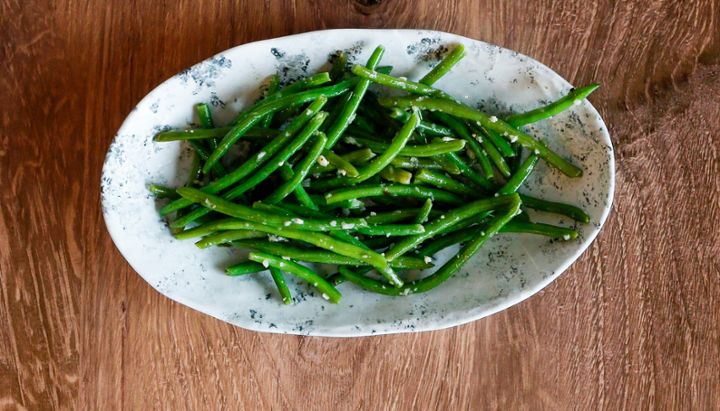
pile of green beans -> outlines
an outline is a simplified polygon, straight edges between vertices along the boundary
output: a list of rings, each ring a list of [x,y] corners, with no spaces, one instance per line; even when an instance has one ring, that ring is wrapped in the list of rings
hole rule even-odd
[[[432,290],[450,277],[477,252],[490,237],[499,233],[522,233],[569,240],[577,238],[578,230],[532,222],[522,208],[564,216],[583,224],[591,219],[581,208],[519,194],[541,159],[570,178],[582,177],[583,171],[522,131],[523,126],[557,115],[588,97],[599,85],[576,88],[558,101],[525,113],[516,113],[502,119],[467,106],[434,86],[461,62],[466,53],[463,45],[457,45],[438,65],[417,81],[391,75],[392,67],[381,65],[385,49],[379,45],[364,65],[348,66],[348,56],[341,50],[334,56],[330,70],[284,85],[280,74],[269,75],[265,97],[241,113],[229,124],[215,125],[210,104],[197,104],[198,129],[160,131],[153,141],[189,145],[193,152],[188,182],[177,188],[149,184],[149,192],[165,201],[159,215],[167,217],[176,240],[194,240],[197,247],[234,246],[252,251],[246,260],[233,262],[226,270],[228,277],[268,272],[278,288],[279,301],[286,305],[294,305],[295,284],[284,277],[289,273],[315,288],[318,296],[337,305],[343,296],[336,287],[348,281],[370,292],[391,296],[405,296]],[[463,244],[458,253],[440,267],[432,265],[432,255],[455,244]],[[408,94],[400,97],[379,97],[367,88],[372,84],[393,88]],[[405,282],[403,270],[434,270],[419,281]],[[338,265],[337,272],[325,278],[315,272],[313,264]],[[225,157],[237,143],[245,150],[242,163]],[[383,277],[365,275],[376,269]]]

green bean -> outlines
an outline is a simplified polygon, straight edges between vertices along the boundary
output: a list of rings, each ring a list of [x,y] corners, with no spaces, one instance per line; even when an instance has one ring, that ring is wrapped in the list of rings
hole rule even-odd
[[[461,174],[461,171],[457,164],[456,164],[446,156],[449,154],[455,154],[451,152],[452,153],[447,153],[436,156],[432,158],[436,163],[440,165],[443,170],[453,175],[457,175]]]
[[[421,158],[412,157],[408,158],[408,157],[396,156],[391,162],[392,166],[411,169],[415,169],[422,168],[432,170],[441,170],[444,168],[437,163],[432,159],[436,157],[428,158],[421,157]]]
[[[522,212],[515,217],[514,217],[512,221],[515,222],[529,223],[531,222],[529,216],[526,212]],[[522,208],[521,211],[523,211]]]
[[[385,137],[377,133],[371,132],[351,124],[347,129],[344,136],[354,136],[374,141],[381,142],[386,142],[387,140]]]
[[[364,181],[376,174],[389,165],[393,158],[395,158],[398,154],[405,146],[420,121],[419,113],[415,112],[393,139],[384,152],[375,159],[367,166],[362,168],[359,175],[350,181],[359,182]]]
[[[475,133],[484,135],[493,145],[500,153],[503,157],[515,157],[516,153],[508,142],[504,140],[502,136],[494,130],[484,127],[481,123],[477,122],[469,121],[468,123]]]
[[[406,208],[383,213],[377,213],[371,212],[369,216],[363,217],[369,225],[373,225],[388,224],[412,219],[418,215],[421,211],[421,209],[415,208]]]
[[[356,150],[340,156],[343,160],[349,163],[354,165],[362,163],[368,161],[376,155],[369,149],[365,148],[363,149]],[[337,169],[334,165],[330,164],[323,166],[317,164],[310,169],[310,174],[318,174],[335,170]]]
[[[465,146],[465,141],[461,140],[454,140],[452,141],[444,141],[441,143],[433,143],[420,146],[406,146],[397,154],[401,156],[420,157],[432,157],[449,152],[461,151]],[[373,152],[381,153],[388,149],[389,144],[356,137],[346,137],[345,141],[350,144],[360,145],[370,148]]]
[[[522,163],[522,157],[523,149],[521,145],[516,142],[512,143],[513,149],[516,153],[516,156],[509,159],[508,164],[513,174],[517,173],[519,168]]]
[[[523,163],[518,170],[496,194],[497,195],[505,195],[517,192],[522,184],[532,172],[539,159],[535,154],[531,154]]]
[[[189,140],[190,145],[193,147],[196,152],[200,155],[203,160],[207,161],[210,155],[210,151],[200,142],[195,140]],[[222,164],[218,163],[209,168],[213,171],[219,176],[222,177],[228,174],[227,170],[225,168]],[[203,172],[207,174],[204,170]]]
[[[300,183],[295,188],[293,192],[297,201],[304,206],[316,211],[320,211],[318,207],[313,201],[309,195],[302,186]],[[279,169],[281,176],[286,182],[292,179],[295,174],[289,164],[285,163]]]
[[[353,94],[352,91],[349,91],[339,96],[334,100],[332,102],[331,108],[328,116],[321,127],[320,126],[320,131],[326,132],[329,127],[336,122],[338,117],[342,114],[345,106]]]
[[[495,130],[512,142],[516,140],[524,147],[533,151],[550,164],[569,177],[574,178],[583,176],[582,170],[571,164],[546,147],[545,145],[513,127],[507,123],[495,117],[491,117],[479,111],[455,102],[438,98],[395,98],[381,98],[378,103],[386,107],[392,107],[407,108],[415,106],[421,109],[438,110],[454,116],[480,122],[486,128]],[[509,136],[504,136],[505,132]]]
[[[586,223],[590,223],[590,216],[581,209],[577,207],[567,204],[543,200],[521,194],[520,197],[524,206],[537,211],[542,211],[566,216],[580,222]]]
[[[261,107],[265,106],[285,97],[298,93],[302,91],[322,85],[331,81],[329,73],[320,73],[307,78],[301,79],[294,83],[283,88],[272,95],[267,96],[265,99],[259,101],[251,110],[255,110]]]
[[[574,105],[578,105],[582,100],[586,98],[595,90],[600,87],[600,83],[573,89],[564,97],[555,102],[543,107],[525,113],[510,115],[505,121],[512,126],[518,128],[524,125],[536,122],[558,114]]]
[[[211,129],[215,128],[215,127],[210,110],[209,104],[205,103],[196,105],[197,109],[202,126],[206,129]]]
[[[277,205],[272,205],[257,201],[252,204],[252,208],[262,210],[274,214],[288,216],[293,217],[297,217],[298,215],[283,208]],[[327,218],[327,215],[323,215],[319,218]]]
[[[446,153],[445,156],[457,165],[460,170],[461,175],[471,181],[484,190],[490,191],[494,191],[496,189],[495,184],[491,181],[487,179],[482,176],[472,168],[462,161],[456,153]]]
[[[315,100],[323,95],[329,98],[335,97],[349,90],[355,82],[352,80],[334,85],[301,92],[293,94],[274,100],[255,109],[236,125],[223,139],[216,150],[212,153],[205,166],[204,171],[219,161],[220,158],[228,151],[230,147],[264,116],[286,107],[303,104]],[[280,94],[285,90],[281,90],[270,98]],[[271,100],[269,98],[262,101]]]
[[[250,253],[249,258],[254,261],[260,262],[264,265],[268,265],[295,275],[313,285],[321,293],[323,298],[335,304],[339,302],[341,295],[333,286],[328,283],[321,277],[308,268],[294,262],[285,260],[269,254],[263,253]]]
[[[265,240],[254,240],[250,239],[246,240],[233,241],[233,245],[247,249],[254,250],[290,258],[294,260],[314,263],[333,264],[356,266],[369,266],[366,262],[329,251],[320,249],[308,249],[295,247],[287,245],[287,243],[273,242]],[[395,260],[389,267],[400,269],[426,269],[434,267],[431,263],[427,263],[423,260],[416,257],[404,256]],[[331,233],[342,233],[340,231]],[[366,251],[370,249],[365,247]]]
[[[389,165],[381,170],[379,174],[382,178],[389,181],[398,183],[403,184],[410,184],[413,176],[412,174],[404,170],[395,168],[391,165]]]
[[[390,196],[406,196],[425,199],[429,198],[436,201],[452,205],[460,205],[466,203],[463,199],[445,191],[432,188],[415,185],[369,185],[367,186],[359,186],[335,190],[325,195],[326,201],[330,204],[340,201],[360,198],[365,197]]]
[[[328,165],[332,164],[336,169],[340,170],[340,173],[349,177],[357,177],[359,174],[358,170],[350,163],[339,156],[329,149],[324,149],[322,153],[324,160],[327,161]]]
[[[172,200],[182,198],[176,193],[175,189],[154,184],[150,184],[148,187],[149,191],[158,197],[171,199]]]
[[[348,58],[347,54],[343,51],[338,51],[335,55],[332,63],[332,67],[329,73],[331,81],[335,82],[339,80],[342,76],[345,71],[347,63]]]
[[[487,137],[487,135],[482,135],[482,137],[478,138],[479,135],[474,135],[478,140],[483,149],[483,154],[490,158],[491,161],[505,178],[509,178],[511,176],[511,172],[509,167],[504,159],[502,155]]]
[[[268,204],[277,204],[289,194],[294,191],[297,186],[302,188],[300,184],[309,171],[311,166],[315,163],[325,146],[327,139],[322,133],[319,133],[309,153],[297,166],[297,171],[292,178],[283,184],[272,194],[263,201]]]
[[[271,76],[266,94],[266,97],[272,96],[278,92],[280,87],[280,77],[276,74]],[[273,118],[273,114],[268,114],[261,120],[260,125],[265,128],[270,128]]]
[[[434,88],[425,85],[382,74],[375,71],[359,65],[354,65],[351,70],[356,75],[363,78],[382,85],[425,96],[430,95],[437,94],[438,90]]]
[[[390,246],[398,240],[394,237],[384,237],[380,236],[382,237],[377,237],[369,239],[365,239],[363,242],[368,248],[373,249],[379,249],[384,248]],[[392,266],[397,263],[398,260],[405,257],[401,256],[391,263],[388,263]]]
[[[519,198],[517,194],[512,195],[497,197],[472,202],[450,211],[436,219],[425,225],[425,233],[417,235],[406,237],[397,242],[389,251],[385,253],[386,260],[391,261],[395,258],[409,251],[417,246],[427,239],[435,235],[442,230],[458,223],[463,220],[471,217],[482,212],[493,210],[498,208],[515,202],[519,203]]]
[[[368,118],[374,121],[378,124],[386,127],[387,135],[386,137],[391,137],[394,133],[402,128],[403,123],[390,117],[388,111],[378,103],[378,97],[373,91],[368,90],[362,104],[358,109],[364,109],[363,113],[368,114]]]
[[[386,295],[397,296],[405,296],[413,294],[426,292],[436,287],[449,278],[475,254],[489,238],[496,234],[512,217],[519,207],[520,202],[516,197],[516,201],[508,207],[506,212],[499,215],[493,218],[489,226],[487,231],[480,231],[454,256],[434,273],[418,281],[407,283],[401,288],[386,287],[383,283],[373,279],[359,275],[344,267],[339,267],[339,272],[348,280],[370,291]]]
[[[449,177],[430,171],[421,168],[415,175],[415,183],[424,182],[453,193],[471,197],[478,197],[479,192]]]
[[[370,82],[366,79],[360,79],[353,91],[353,95],[345,106],[337,121],[332,125],[328,131],[328,142],[326,148],[331,149],[339,139],[347,127],[352,121],[356,113],[358,106],[364,97]],[[375,69],[380,61],[385,50],[383,46],[378,46],[374,51],[367,63],[368,69]]]
[[[305,111],[292,122],[279,136],[230,174],[211,183],[207,186],[202,188],[203,192],[215,194],[237,182],[254,171],[263,164],[269,161],[271,162],[259,170],[247,181],[237,186],[228,193],[226,197],[232,199],[253,187],[272,173],[280,164],[284,162],[307,141],[322,122],[326,114],[319,111],[327,100],[321,96]],[[183,200],[178,200],[162,208],[160,214],[164,215],[181,208],[189,206],[190,202]],[[201,211],[196,214],[205,214],[208,212]]]
[[[217,232],[209,236],[205,237],[201,240],[195,243],[198,248],[203,249],[220,244],[225,244],[237,240],[261,238],[266,238],[268,234],[255,230],[229,230]]]
[[[505,233],[526,233],[539,235],[554,238],[563,238],[567,240],[577,238],[578,232],[574,230],[545,224],[524,222],[517,222],[513,220],[508,223],[499,231]],[[470,240],[478,230],[487,230],[487,223],[480,226],[475,226],[454,232],[434,240],[419,250],[417,254],[422,257],[431,256],[444,249],[453,245]]]
[[[248,222],[232,218],[225,218],[210,222],[197,227],[174,234],[175,239],[179,240],[183,240],[211,235],[219,231],[232,230],[251,230],[252,228]]]
[[[281,270],[275,267],[269,267],[270,272],[273,279],[277,287],[283,303],[285,305],[292,305],[294,301],[291,293],[284,278]]]
[[[267,269],[261,264],[253,261],[248,261],[226,268],[226,275],[231,276],[237,276],[256,273]]]
[[[361,234],[368,235],[403,236],[412,235],[424,233],[425,230],[423,226],[419,224],[409,224],[407,225],[381,225],[361,227],[356,230]]]
[[[358,199],[354,199],[338,202],[332,204],[328,204],[324,196],[320,195],[316,195],[310,194],[311,198],[319,207],[321,212],[331,211],[331,210],[347,208],[348,209],[359,209],[364,207],[364,203]]]
[[[431,115],[449,126],[455,133],[466,141],[469,147],[468,154],[472,153],[477,159],[482,171],[487,179],[491,179],[493,176],[492,166],[485,152],[477,139],[472,136],[466,125],[446,113],[440,112],[432,112]]]
[[[421,121],[418,126],[418,130],[422,131],[430,135],[439,136],[454,136],[452,129],[438,124],[425,121]],[[406,112],[406,111],[395,108],[389,114],[390,117],[398,120],[404,123],[409,119],[410,113]]]
[[[459,45],[451,52],[435,67],[420,80],[419,83],[431,86],[442,77],[446,74],[466,55],[465,50],[463,45]]]
[[[375,132],[374,128],[370,122],[364,117],[360,115],[356,115],[356,116],[352,124],[355,125],[360,128],[373,133]]]
[[[172,130],[159,133],[154,136],[153,141],[158,142],[162,142],[211,139],[225,136],[228,132],[232,130],[232,127],[218,127],[220,128],[208,129]],[[279,131],[260,127],[253,127],[246,132],[244,137],[260,137],[264,138],[277,136],[280,132]]]
[[[317,218],[321,219],[326,218],[334,218],[325,213],[310,209],[300,205],[291,204],[287,203],[281,203],[272,207],[278,209],[284,210],[292,215],[309,218]]]
[[[414,222],[418,224],[422,224],[426,222],[431,213],[433,204],[431,200],[427,199],[425,203],[416,216]]]
[[[493,214],[493,210],[481,212],[473,216],[463,220],[456,224],[452,226],[446,227],[442,229],[437,232],[438,235],[446,234],[458,231],[469,227],[478,224],[484,223],[488,220],[486,219]]]

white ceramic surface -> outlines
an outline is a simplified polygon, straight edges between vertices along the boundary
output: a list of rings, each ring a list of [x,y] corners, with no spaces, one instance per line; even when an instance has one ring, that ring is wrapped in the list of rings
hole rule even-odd
[[[553,241],[543,237],[520,234],[499,234],[453,277],[431,292],[405,297],[389,297],[372,294],[346,282],[338,287],[343,295],[340,305],[331,305],[301,281],[287,275],[291,290],[298,301],[291,307],[281,305],[276,290],[268,273],[231,278],[224,275],[224,268],[244,259],[246,251],[231,248],[197,249],[192,241],[176,242],[157,210],[166,203],[153,197],[146,188],[150,182],[174,187],[183,184],[189,165],[189,146],[184,143],[153,143],[152,138],[159,130],[194,127],[199,122],[193,108],[199,102],[212,102],[216,124],[225,124],[260,97],[260,87],[272,73],[280,73],[285,82],[328,68],[327,59],[337,50],[347,50],[350,63],[364,63],[378,43],[388,48],[380,65],[393,65],[393,74],[418,80],[456,44],[465,44],[468,56],[435,86],[483,110],[499,116],[535,108],[567,93],[572,85],[539,62],[510,50],[460,36],[434,31],[400,30],[333,30],[307,33],[238,46],[187,69],[158,86],[135,107],[118,132],[108,152],[102,174],[102,204],[106,225],[116,245],[131,265],[146,281],[167,297],[219,319],[247,329],[267,332],[344,337],[443,329],[472,321],[499,311],[528,298],[559,276],[591,243],[603,225],[612,204],[614,184],[613,148],[605,125],[595,109],[586,101],[553,118],[534,125],[527,132],[547,142],[549,147],[585,170],[584,178],[570,179],[541,162],[521,192],[546,199],[567,202],[582,207],[591,217],[591,223],[586,225],[547,215],[532,214],[533,219],[576,228],[581,232],[576,241]],[[446,250],[435,263],[440,266],[457,248]],[[417,278],[428,273],[409,273]]]

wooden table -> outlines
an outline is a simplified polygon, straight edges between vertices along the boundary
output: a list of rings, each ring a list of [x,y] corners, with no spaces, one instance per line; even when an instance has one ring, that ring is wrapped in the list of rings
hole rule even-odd
[[[373,410],[580,409],[637,410],[720,409],[720,4],[717,0],[675,1],[401,1],[397,0],[259,1],[94,1],[0,0],[0,105],[0,409],[173,409]],[[186,308],[158,294],[130,268],[111,241],[101,215],[99,189],[101,165],[113,135],[134,105],[163,80],[203,59],[238,44],[312,30],[345,27],[398,27],[434,29],[457,33],[519,51],[545,63],[574,84],[603,83],[590,99],[608,124],[616,150],[617,180],[614,210],[598,239],[564,275],[536,296],[501,313],[468,325],[442,331],[355,339],[308,338],[248,332]]]

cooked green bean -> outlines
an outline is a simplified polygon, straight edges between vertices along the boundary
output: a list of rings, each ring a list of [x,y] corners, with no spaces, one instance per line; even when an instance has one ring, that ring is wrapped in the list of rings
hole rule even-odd
[[[539,159],[535,154],[531,154],[523,163],[518,170],[496,194],[497,195],[505,195],[515,193],[519,189],[522,184],[532,172]]]
[[[442,77],[446,74],[466,55],[465,50],[463,45],[459,45],[451,52],[435,67],[420,80],[419,83],[431,86]]]
[[[509,167],[504,159],[502,155],[487,137],[488,136],[483,134],[481,138],[478,138],[479,135],[475,134],[474,137],[479,141],[481,146],[483,150],[483,155],[485,155],[490,159],[497,169],[505,178],[509,178],[511,176],[511,172]]]
[[[322,152],[323,158],[323,162],[333,165],[336,169],[340,170],[341,174],[346,175],[349,177],[357,177],[359,174],[358,170],[350,163],[339,156],[332,151],[333,150],[325,149]]]
[[[468,179],[474,183],[479,187],[485,190],[490,191],[494,191],[496,187],[493,182],[485,178],[459,158],[456,153],[446,153],[445,156],[456,164],[460,170],[461,175]]]
[[[512,195],[497,197],[475,201],[450,211],[425,225],[425,233],[403,238],[393,246],[390,250],[385,253],[386,260],[391,261],[395,258],[409,251],[417,246],[427,239],[434,236],[441,230],[458,223],[479,213],[496,209],[500,207],[520,201],[517,194]]]
[[[516,153],[516,156],[509,159],[508,164],[513,174],[517,173],[518,170],[523,161],[522,162],[523,151],[523,147],[516,142],[511,144],[513,149]]]
[[[577,237],[578,231],[574,230],[545,224],[524,222],[517,222],[513,220],[508,223],[499,231],[505,233],[526,233],[539,235],[547,237],[569,240]],[[422,257],[431,256],[444,249],[453,245],[470,240],[478,230],[482,231],[487,230],[487,223],[476,226],[460,230],[436,239],[421,248],[417,254]]]
[[[426,222],[431,213],[433,204],[431,200],[427,199],[425,203],[418,213],[414,221],[418,224],[422,224]]]
[[[208,248],[215,245],[228,243],[232,241],[247,239],[266,238],[267,234],[259,231],[251,230],[229,230],[225,231],[221,231],[205,237],[201,240],[195,243],[196,246],[201,249]]]
[[[233,218],[224,218],[216,221],[209,222],[200,226],[174,234],[174,237],[178,240],[184,240],[211,235],[219,231],[230,230],[251,230],[252,228],[249,222],[244,221]]]
[[[283,304],[288,305],[293,305],[293,298],[291,293],[284,278],[281,270],[275,267],[269,267],[270,272],[273,279],[278,289],[280,295],[282,299]]]
[[[167,198],[173,200],[180,198],[182,198],[176,193],[175,189],[153,184],[148,185],[148,190],[158,197]]]
[[[423,169],[420,169],[415,175],[415,184],[419,181],[427,183],[456,194],[471,197],[478,197],[479,192],[451,178],[444,175]]]
[[[328,283],[321,277],[308,268],[293,262],[265,253],[251,253],[248,257],[252,260],[284,271],[297,276],[311,284],[321,293],[323,298],[335,304],[339,302],[341,295],[333,286]]]
[[[528,208],[538,211],[542,211],[566,216],[580,222],[586,223],[590,223],[590,216],[581,209],[577,207],[567,204],[547,201],[524,195],[520,195],[523,205]]]
[[[324,134],[318,133],[309,154],[298,164],[294,176],[283,184],[272,194],[264,200],[265,203],[270,204],[277,204],[300,185],[312,166],[317,160],[325,146],[327,139]]]
[[[352,91],[348,91],[335,99],[329,104],[330,108],[328,116],[320,128],[320,131],[327,132],[327,129],[336,122],[337,119],[342,113],[346,104],[352,96]]]
[[[410,184],[412,180],[413,174],[399,168],[395,169],[392,165],[388,165],[388,166],[381,170],[379,174],[382,178],[391,182],[394,182],[402,184]]]
[[[207,161],[211,153],[200,141],[192,140],[188,140],[189,143],[193,148],[201,157],[203,160]],[[215,172],[218,176],[222,177],[228,174],[227,170],[225,168],[222,164],[218,163],[213,165],[210,169]],[[207,173],[206,170],[202,172]]]
[[[237,276],[256,273],[267,270],[262,264],[252,261],[247,261],[227,268],[225,273],[229,276]]]
[[[447,127],[434,123],[429,122],[422,120],[418,126],[418,130],[424,132],[429,135],[438,136],[453,136],[453,130]],[[398,120],[404,123],[409,119],[410,115],[411,114],[406,111],[395,108],[389,114],[389,116]]]
[[[369,225],[375,225],[395,223],[406,220],[414,219],[422,209],[420,208],[408,208],[382,213],[377,213],[371,212],[369,216],[363,217]],[[431,216],[433,213],[439,216],[439,212],[431,211]]]
[[[484,127],[481,123],[477,122],[469,121],[468,123],[473,130],[478,134],[482,133],[482,135],[486,137],[500,153],[502,156],[510,158],[516,156],[516,154],[511,145],[511,144],[504,140],[502,136],[494,130]]]
[[[327,101],[326,97],[322,96],[317,99],[300,115],[279,135],[259,152],[254,155],[239,167],[232,172],[202,188],[204,192],[215,194],[239,181],[246,176],[271,159],[276,153],[280,151],[294,138],[296,133],[304,131],[303,136],[309,138],[311,134],[310,131],[315,128],[314,122],[309,129],[305,130]],[[191,205],[191,203],[183,199],[180,199],[162,208],[159,214],[164,215]]]
[[[460,205],[465,203],[465,200],[455,195],[445,191],[437,189],[415,185],[367,185],[335,190],[325,195],[326,201],[330,204],[341,201],[355,199],[365,197],[390,196],[406,196],[425,199],[429,198],[435,201],[452,205]]]
[[[373,133],[375,132],[374,128],[370,122],[361,115],[356,115],[356,116],[352,124],[355,125],[360,128]]]
[[[342,76],[345,71],[348,59],[347,54],[343,51],[338,51],[334,57],[332,63],[332,67],[329,73],[331,81],[335,82],[339,80]]]
[[[347,153],[340,156],[343,160],[351,164],[355,165],[366,162],[376,156],[370,149],[364,148]],[[331,162],[326,166],[322,166],[319,164],[314,165],[310,170],[310,174],[318,174],[335,170],[337,169]]]
[[[402,236],[420,234],[425,232],[424,226],[419,224],[409,224],[407,225],[375,225],[377,226],[370,225],[366,227],[360,227],[356,230],[361,234],[368,235]]]
[[[454,154],[454,152],[451,152],[435,156],[431,159],[440,165],[442,169],[448,173],[453,175],[457,175],[461,174],[461,171],[457,164],[455,163],[446,156],[449,154]]]
[[[469,148],[468,155],[472,158],[476,158],[485,177],[489,179],[493,177],[493,170],[490,160],[480,144],[481,139],[478,139],[471,134],[466,125],[452,116],[439,111],[435,112],[431,112],[432,116],[446,124],[459,136],[467,142]]]
[[[421,157],[420,158],[414,157],[407,157],[397,156],[392,160],[391,164],[396,167],[406,168],[411,169],[415,169],[422,168],[432,170],[441,170],[444,168],[432,159],[436,157],[429,158]]]
[[[326,148],[331,149],[342,135],[346,128],[351,123],[359,105],[365,95],[370,82],[366,79],[360,79],[353,91],[353,96],[349,99],[337,121],[331,126],[327,133],[328,137],[328,142]],[[385,50],[383,46],[378,46],[374,51],[367,63],[367,68],[374,70],[377,66],[383,55]]]
[[[516,137],[518,142],[524,147],[533,151],[550,164],[569,177],[574,178],[583,176],[582,170],[563,159],[540,142],[503,121],[493,116],[489,116],[479,111],[449,100],[437,98],[399,98],[380,98],[379,103],[386,107],[408,108],[414,106],[421,109],[438,110],[454,116],[474,121],[478,121],[485,127],[496,131],[513,143]],[[502,133],[508,133],[507,137]]]
[[[430,95],[437,94],[438,90],[432,87],[421,84],[382,74],[375,71],[359,65],[354,65],[351,70],[356,75],[363,78],[382,85],[425,96]]]
[[[363,243],[369,248],[374,250],[388,247],[398,241],[395,237],[387,237],[381,236],[377,237],[363,240]],[[392,266],[397,263],[400,259],[405,257],[403,256],[396,258],[396,260],[388,264]]]
[[[551,104],[528,112],[509,116],[505,121],[512,126],[518,128],[524,125],[536,122],[558,114],[574,105],[579,105],[583,99],[587,98],[593,91],[600,87],[600,84],[593,84],[591,85],[572,89],[566,96]]]
[[[266,97],[272,96],[278,92],[280,87],[280,78],[278,74],[274,74],[270,79],[266,93]],[[268,114],[261,120],[260,125],[265,128],[270,128],[273,118],[273,114]]]
[[[320,211],[318,207],[313,201],[309,195],[304,189],[300,183],[293,190],[295,197],[299,203],[306,207],[316,211]],[[285,162],[279,169],[281,176],[286,182],[292,179],[295,174],[289,164]]]
[[[402,156],[419,157],[432,157],[449,152],[461,151],[465,146],[465,140],[453,140],[451,141],[444,141],[440,143],[434,143],[418,146],[406,146],[399,151],[398,155]],[[348,144],[361,145],[369,148],[376,153],[382,153],[388,149],[389,144],[356,137],[346,137],[345,140]]]
[[[172,130],[158,133],[153,139],[153,141],[160,142],[165,142],[191,140],[199,140],[216,138],[225,136],[228,132],[232,130],[232,127],[218,127],[220,128],[208,129]],[[259,127],[253,127],[246,132],[244,137],[260,137],[265,138],[277,136],[280,132],[276,130]]]

